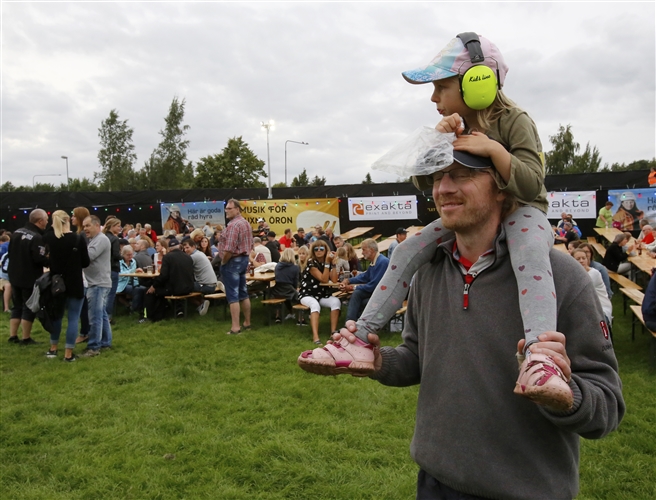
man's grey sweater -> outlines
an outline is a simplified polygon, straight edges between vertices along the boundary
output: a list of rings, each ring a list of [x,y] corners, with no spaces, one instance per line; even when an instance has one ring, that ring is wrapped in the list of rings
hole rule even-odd
[[[512,393],[519,371],[515,356],[518,341],[524,337],[522,320],[519,309],[517,284],[502,235],[495,242],[496,258],[490,267],[480,272],[470,286],[468,310],[463,308],[464,279],[461,269],[452,256],[453,240],[439,245],[434,260],[417,271],[410,295],[402,344],[396,348],[382,347],[383,369],[372,377],[387,385],[402,386],[420,384],[415,430],[410,453],[420,467],[444,484],[463,493],[494,499],[571,499],[578,493],[579,436],[591,439],[603,437],[619,425],[625,410],[613,347],[604,322],[604,317],[592,284],[581,265],[569,256],[553,250],[550,255],[557,296],[558,330],[567,336],[566,348],[572,367],[571,385],[575,402],[573,410],[567,413],[554,413]]]
[[[206,255],[196,249],[191,255],[190,255],[193,261],[194,273],[194,280],[201,285],[215,286],[218,280],[210,262]]]
[[[111,279],[111,245],[109,240],[106,235],[101,232],[88,241],[88,252],[90,260],[90,265],[84,271],[84,273],[88,286],[106,287],[111,288],[112,284]]]

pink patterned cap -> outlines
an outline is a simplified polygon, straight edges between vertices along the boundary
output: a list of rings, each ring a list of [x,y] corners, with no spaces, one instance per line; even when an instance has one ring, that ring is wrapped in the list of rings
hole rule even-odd
[[[449,42],[428,65],[401,73],[406,80],[413,84],[423,84],[463,74],[473,66],[469,53],[460,38],[456,37]],[[508,68],[499,49],[490,41],[484,37],[479,35],[482,51],[485,58],[481,64],[487,66],[498,73],[499,85],[503,86]]]

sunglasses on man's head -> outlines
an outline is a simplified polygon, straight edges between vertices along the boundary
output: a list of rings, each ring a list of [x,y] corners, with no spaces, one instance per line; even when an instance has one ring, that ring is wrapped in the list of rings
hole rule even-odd
[[[315,247],[315,251],[325,251],[325,247]]]

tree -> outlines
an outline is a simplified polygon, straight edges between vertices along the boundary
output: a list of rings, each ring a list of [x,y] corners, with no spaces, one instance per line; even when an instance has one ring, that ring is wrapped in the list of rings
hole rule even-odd
[[[621,164],[616,162],[610,165],[605,164],[601,171],[606,172],[613,172],[633,170],[649,170],[652,168],[656,168],[656,157],[651,160],[640,160],[634,161],[628,164],[622,163]]]
[[[19,191],[18,187],[13,185],[14,184],[9,181],[4,182],[0,187],[0,192],[10,192]]]
[[[316,175],[315,176],[310,183],[310,186],[324,186],[326,183],[326,179],[325,177],[321,177],[321,178]]]
[[[556,174],[579,173],[586,173],[597,172],[601,162],[601,158],[598,150],[596,146],[590,149],[590,142],[587,143],[585,151],[582,156],[577,154],[580,149],[579,143],[575,143],[571,125],[568,124],[566,127],[560,126],[557,134],[548,137],[553,147],[552,151],[546,153],[546,173],[550,175]]]
[[[373,181],[371,177],[370,173],[367,173],[365,178],[362,184],[373,184]]]
[[[196,175],[194,179],[194,186],[200,188],[246,188],[263,187],[267,185],[259,179],[268,177],[264,170],[264,161],[258,158],[240,136],[229,139],[227,144],[219,154],[202,158],[196,163]]]
[[[178,97],[174,97],[169,109],[169,113],[165,119],[165,128],[158,133],[163,137],[161,141],[144,165],[142,171],[135,176],[135,184],[144,189],[178,189],[191,187],[193,183],[193,167],[191,162],[187,162],[186,152],[190,141],[183,139],[190,127],[182,124],[184,117],[185,100],[178,101]]]
[[[284,188],[288,187],[286,183],[284,182],[279,182],[272,185],[272,188]]]
[[[135,146],[132,142],[133,129],[127,125],[127,120],[120,121],[117,110],[112,109],[107,119],[103,120],[98,131],[101,145],[98,155],[101,172],[94,174],[94,180],[100,181],[100,188],[109,191],[129,190],[134,188],[134,165],[138,156],[134,153]]]
[[[310,182],[305,168],[297,177],[294,177],[291,183],[291,187],[305,187],[310,185]]]
[[[73,192],[95,192],[99,190],[99,186],[92,180],[85,177],[81,179],[70,179],[70,187],[65,184],[61,184],[60,190],[64,191],[67,190]]]

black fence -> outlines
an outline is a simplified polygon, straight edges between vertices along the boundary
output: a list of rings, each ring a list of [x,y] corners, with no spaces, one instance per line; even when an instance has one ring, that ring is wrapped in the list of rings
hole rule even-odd
[[[61,209],[71,212],[76,206],[84,206],[104,220],[108,214],[118,215],[123,224],[150,223],[157,233],[161,233],[160,203],[177,203],[227,200],[231,198],[242,200],[267,200],[267,188],[253,189],[205,189],[105,192],[20,192],[0,193],[0,227],[12,231],[27,223],[29,212],[35,208],[42,208],[49,212]],[[384,221],[367,221],[365,225],[374,226],[374,232],[392,236],[398,226],[425,225],[438,217],[429,191],[420,192],[410,183],[385,183],[273,189],[273,199],[339,198],[339,214],[341,231],[346,231],[355,227],[364,225],[363,221],[353,222],[349,220],[347,198],[378,196],[392,196],[417,195],[418,218],[414,220]],[[647,188],[648,171],[627,171],[623,172],[546,176],[545,184],[548,191],[596,191],[597,210],[603,206],[608,196],[608,190]],[[584,234],[592,234],[595,221],[590,218],[577,221]]]

